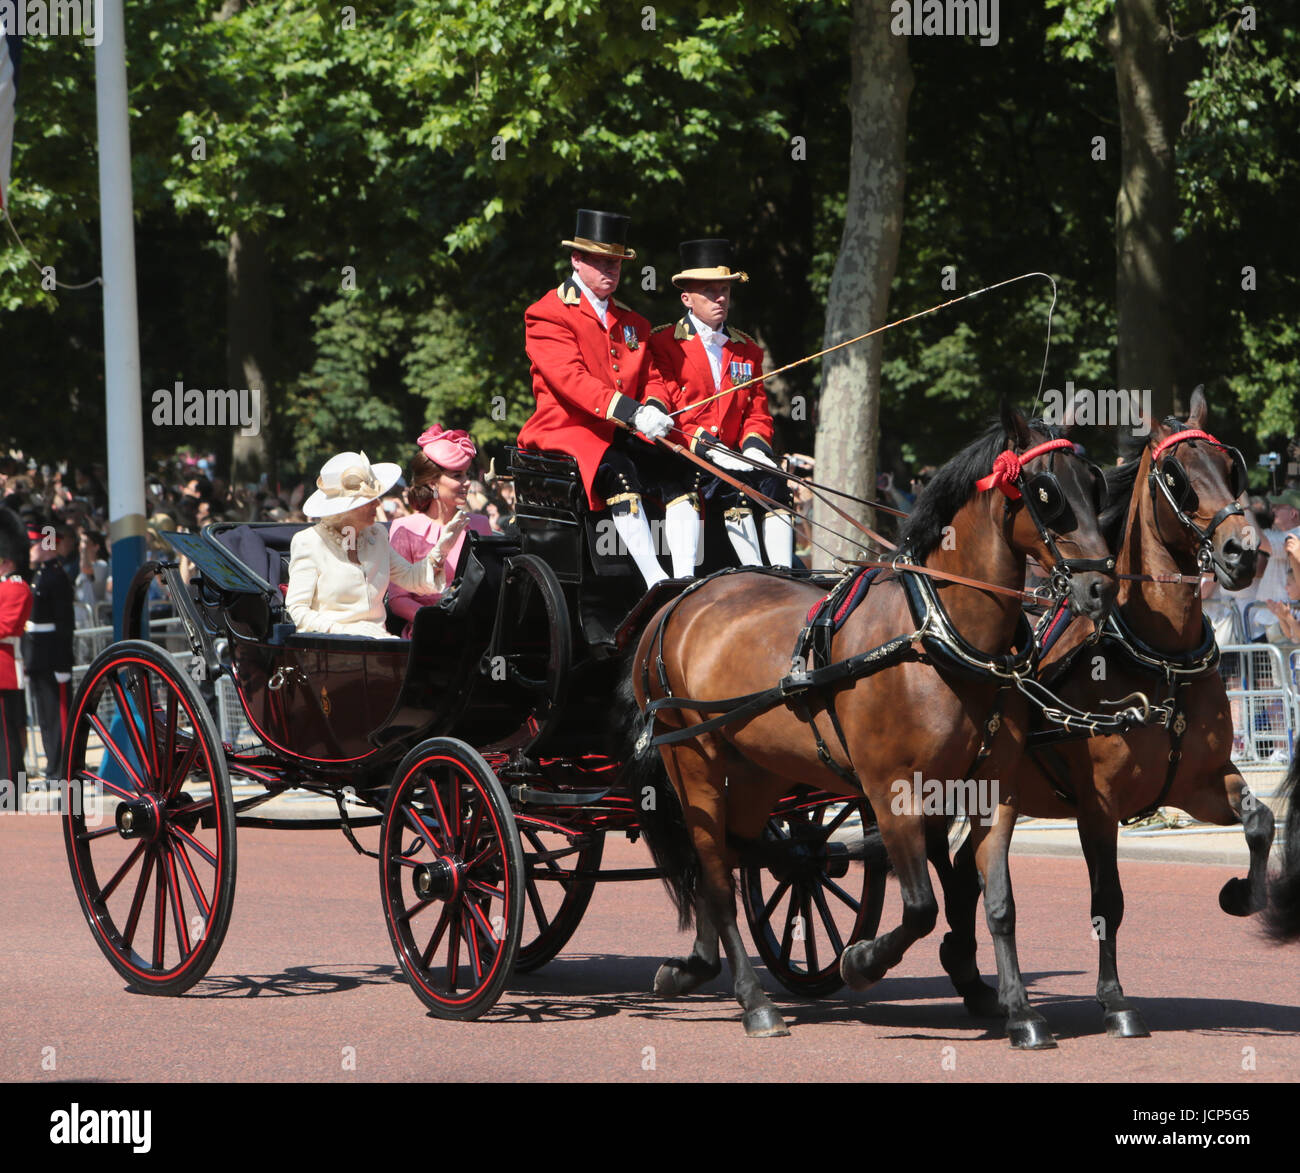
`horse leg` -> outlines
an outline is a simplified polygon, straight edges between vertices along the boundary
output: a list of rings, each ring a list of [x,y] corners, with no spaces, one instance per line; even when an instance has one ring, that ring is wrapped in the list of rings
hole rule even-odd
[[[929,858],[938,875],[943,892],[945,913],[949,929],[940,946],[940,961],[970,1014],[977,1017],[1000,1017],[1003,1012],[997,997],[997,991],[981,979],[976,960],[975,920],[980,891],[972,838],[969,834],[953,859],[949,860],[947,829],[933,823],[927,829],[927,846]]]
[[[840,957],[840,974],[852,989],[863,990],[878,982],[885,973],[899,962],[909,946],[933,930],[938,914],[938,907],[931,883],[927,863],[925,819],[917,814],[892,814],[887,799],[881,802],[878,796],[876,804],[879,830],[898,879],[904,907],[902,920],[899,926],[872,940],[859,942],[846,948]]]
[[[1117,973],[1117,938],[1124,911],[1124,898],[1117,865],[1117,840],[1118,826],[1113,813],[1094,809],[1080,810],[1077,821],[1077,830],[1090,876],[1092,926],[1099,948],[1097,999],[1103,1008],[1106,1033],[1112,1037],[1149,1037],[1149,1031],[1140,1013],[1125,997]]]
[[[728,813],[727,763],[698,754],[678,754],[675,766],[680,776],[686,825],[695,845],[700,867],[697,910],[703,905],[708,925],[719,934],[733,975],[735,997],[742,1008],[744,1029],[748,1037],[788,1036],[789,1031],[773,1003],[769,1000],[751,963],[737,926],[733,867],[726,841]],[[741,802],[751,798],[760,804],[767,797],[767,789],[744,788],[740,768],[732,764],[734,801]],[[764,820],[771,806],[770,801],[761,809]]]
[[[1268,860],[1274,836],[1274,817],[1268,806],[1256,797],[1234,766],[1229,763],[1216,772],[1195,780],[1188,792],[1180,793],[1178,786],[1170,797],[1171,802],[1201,821],[1219,825],[1241,824],[1250,854],[1248,877],[1229,879],[1221,890],[1218,901],[1224,911],[1235,916],[1247,916],[1267,906],[1267,878]]]
[[[693,904],[696,929],[696,937],[688,957],[665,960],[656,973],[653,982],[653,992],[660,997],[674,997],[689,993],[717,977],[721,971],[718,933],[709,902],[702,891],[697,891]],[[664,765],[685,810],[687,806],[682,773],[690,760],[685,749],[671,748],[664,755]]]
[[[998,972],[998,999],[1006,1014],[1008,1037],[1014,1049],[1049,1049],[1057,1046],[1044,1018],[1034,1010],[1028,999],[1019,966],[1015,937],[1015,908],[1009,869],[1009,845],[1017,814],[1015,807],[1007,803],[999,803],[991,826],[986,826],[983,818],[972,819],[971,834],[976,862],[982,882],[986,919],[993,940]]]
[[[695,902],[696,937],[691,952],[687,957],[667,960],[661,965],[654,978],[653,992],[662,997],[674,997],[689,993],[717,977],[722,972],[719,951],[719,935],[712,917],[711,905],[701,891]]]

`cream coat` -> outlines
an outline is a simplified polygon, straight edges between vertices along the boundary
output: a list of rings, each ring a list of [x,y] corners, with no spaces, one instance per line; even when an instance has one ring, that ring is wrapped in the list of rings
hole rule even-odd
[[[299,631],[373,636],[377,638],[394,638],[384,628],[386,616],[384,600],[391,580],[415,594],[432,594],[446,590],[445,570],[426,559],[413,565],[391,549],[387,532],[380,524],[369,527],[356,537],[359,564],[351,562],[337,532],[320,525],[298,532],[291,541],[289,579],[285,601],[288,612]]]

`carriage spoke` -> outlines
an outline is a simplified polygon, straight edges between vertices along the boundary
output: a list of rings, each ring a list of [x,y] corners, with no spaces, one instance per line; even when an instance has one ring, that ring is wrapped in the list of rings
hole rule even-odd
[[[847,893],[834,881],[828,877],[823,877],[821,881],[822,887],[830,890],[846,905],[856,914],[860,912],[861,908],[860,902]]]
[[[117,674],[110,678],[109,684],[117,701],[119,714],[128,731],[130,741],[138,756],[142,771],[148,771],[150,767],[150,760],[136,724],[136,713]]]
[[[444,835],[448,837],[447,849],[450,850],[450,841],[451,833],[449,829],[452,825],[448,820],[441,796],[438,792],[436,781],[430,777],[428,783],[430,795],[437,812],[440,827]]]
[[[770,919],[784,893],[790,888],[790,881],[781,881],[762,911],[757,923],[765,925]]]
[[[813,899],[817,906],[820,918],[825,926],[834,957],[838,958],[845,946],[832,916],[824,894],[820,886],[814,886],[812,893]]]
[[[106,886],[101,889],[100,896],[101,901],[107,901],[130,869],[144,851],[146,846],[144,842],[138,842]],[[116,827],[112,827],[105,830],[116,832]]]
[[[201,842],[186,830],[178,825],[172,825],[173,832],[181,836],[213,867],[218,867],[217,857]]]
[[[544,933],[549,927],[550,922],[546,915],[536,884],[528,881],[525,886],[529,903],[532,909],[540,933]]]
[[[157,866],[156,895],[154,917],[154,955],[153,968],[160,970],[164,968],[165,960],[166,910],[166,883],[165,870],[162,859],[158,858]]]
[[[445,854],[449,851],[449,847],[442,845],[425,822],[422,814],[409,805],[403,805],[403,814],[406,820],[422,841],[436,854]]]
[[[177,729],[177,719],[178,697],[176,692],[168,689],[167,710],[165,719],[166,739],[164,745],[163,761],[170,772],[172,767],[175,749],[175,740]],[[174,784],[169,780],[168,797]]]
[[[475,803],[473,818],[469,831],[462,838],[459,854],[463,857],[471,850],[478,841],[479,831],[483,818],[483,810],[481,804]]]
[[[823,844],[829,841],[830,837],[844,822],[853,811],[852,805],[845,803],[841,808],[838,814],[826,825],[821,830],[820,840]]]
[[[97,714],[91,713],[88,718],[104,745],[118,761],[136,785],[136,794],[143,794],[147,789],[134,768],[124,755],[121,749],[110,735],[107,728]],[[127,792],[114,787],[113,788],[127,797],[134,797]]]
[[[93,831],[81,831],[76,833],[76,838],[80,841],[92,841],[109,835],[118,834],[115,824],[110,826],[99,828]]]
[[[152,850],[147,850],[145,856],[145,861],[141,876],[138,882],[123,935],[126,946],[131,949],[146,895],[154,863],[154,854]]]
[[[189,774],[199,749],[199,742],[197,738],[192,738],[189,745],[182,758],[179,767],[169,761],[169,767],[172,771],[172,775],[168,784],[165,797],[169,798],[179,791],[185,779]]]
[[[798,915],[796,893],[792,893],[790,901],[787,907],[786,916],[780,955],[780,960],[783,965],[788,965],[792,951],[794,926],[795,920]]]
[[[431,963],[433,955],[442,939],[445,932],[452,919],[452,907],[444,904],[442,912],[430,940],[420,958],[422,968],[427,970]]]
[[[158,750],[154,717],[153,692],[148,671],[143,671],[138,674],[138,678],[141,684],[144,697],[144,712],[148,717],[144,722],[148,737],[149,756],[154,777],[161,781],[160,763],[158,755]]]
[[[211,908],[195,872],[183,841],[175,838],[174,847],[180,859],[189,885],[196,901],[201,909],[206,920],[211,915]]]
[[[505,894],[503,890],[481,881],[470,879],[467,886],[480,894],[503,900],[505,899]]]
[[[174,854],[169,845],[166,849],[167,876],[170,893],[177,944],[181,952],[179,957],[183,961],[192,952],[187,923],[184,918],[184,909],[177,875]]]
[[[453,910],[450,920],[450,931],[448,947],[448,985],[450,990],[454,992],[457,988],[459,973],[459,951],[461,932],[461,909],[457,907]]]
[[[805,957],[809,973],[817,973],[820,969],[818,962],[818,954],[815,929],[811,914],[811,903],[808,892],[805,890],[800,893],[800,915],[803,924],[804,932]]]
[[[407,924],[416,916],[421,912],[430,907],[441,902],[439,898],[435,897],[422,900],[410,908],[404,909],[398,919]]]

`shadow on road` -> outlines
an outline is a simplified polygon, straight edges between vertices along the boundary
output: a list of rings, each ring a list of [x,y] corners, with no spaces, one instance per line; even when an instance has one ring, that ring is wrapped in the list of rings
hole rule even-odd
[[[317,965],[289,967],[283,973],[264,975],[222,975],[205,977],[187,994],[186,998],[279,997],[294,997],[343,993],[368,985],[379,985],[406,982],[397,965],[335,965],[321,963]]]

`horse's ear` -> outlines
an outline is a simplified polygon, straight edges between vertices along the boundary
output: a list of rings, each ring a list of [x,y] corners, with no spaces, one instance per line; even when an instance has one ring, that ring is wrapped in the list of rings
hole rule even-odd
[[[1202,430],[1208,414],[1208,405],[1204,393],[1204,384],[1200,384],[1192,391],[1188,420],[1188,428]]]
[[[1005,398],[1001,402],[1001,422],[1007,438],[1014,443],[1014,446],[1023,448],[1029,446],[1031,442],[1030,430],[1023,415],[1018,409],[1011,406]]]
[[[1130,397],[1131,418],[1140,418],[1142,429],[1138,434],[1147,436],[1150,442],[1159,442],[1167,432],[1166,428],[1148,411],[1142,407],[1142,397],[1139,391],[1131,389],[1128,393]]]

